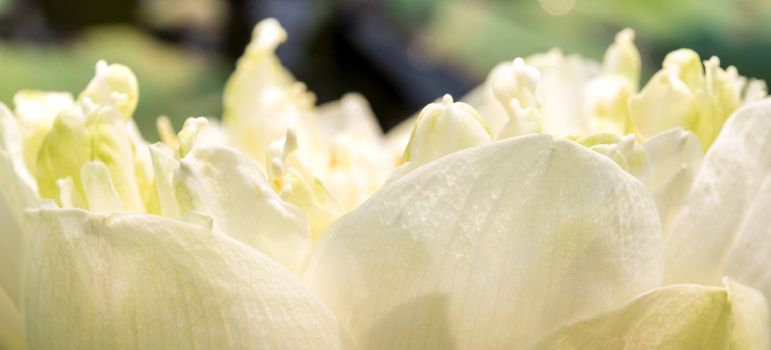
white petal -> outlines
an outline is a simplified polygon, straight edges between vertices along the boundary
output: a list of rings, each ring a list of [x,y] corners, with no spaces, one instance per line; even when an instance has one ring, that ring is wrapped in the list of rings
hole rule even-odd
[[[53,209],[36,212],[36,239],[26,271],[25,293],[26,326],[30,347],[37,349],[181,349],[204,348],[229,349],[337,349],[345,347],[345,336],[333,315],[296,277],[267,257],[225,236],[213,234],[196,225],[145,214],[98,214],[77,210]]]
[[[81,177],[86,198],[90,210],[104,212],[120,212],[124,211],[115,189],[108,169],[106,165],[99,161],[90,161],[81,166]]]
[[[38,204],[34,182],[28,172],[24,163],[22,141],[18,126],[13,116],[6,106],[0,103],[0,349],[12,349],[23,348],[24,338],[21,314],[22,286],[22,274],[26,248],[29,236],[27,230],[29,223],[23,210]]]
[[[211,215],[214,220],[215,231],[228,235],[245,243],[280,262],[293,271],[299,272],[310,249],[311,241],[309,223],[299,208],[283,201],[268,183],[264,171],[244,154],[229,148],[194,148],[180,163],[180,168],[175,177],[174,182],[182,213],[190,211],[200,211]]]
[[[108,64],[104,61],[99,61],[96,65],[96,72],[94,77],[83,91],[78,98],[80,102],[87,99],[92,103],[98,105],[113,105],[117,108],[124,119],[130,119],[137,106],[139,96],[137,79],[133,72],[127,67],[121,64]]]
[[[674,128],[656,135],[645,143],[644,147],[647,154],[651,170],[649,187],[654,195],[662,223],[666,225],[671,212],[677,209],[682,198],[688,191],[700,167],[703,157],[702,147],[698,139],[693,133],[679,128]]]
[[[441,102],[428,104],[420,113],[404,153],[404,160],[408,162],[392,174],[389,182],[399,178],[419,167],[436,159],[467,148],[489,143],[492,139],[486,124],[479,113],[470,105],[460,102],[454,102],[450,94],[445,94]]]
[[[660,283],[660,230],[654,202],[643,185],[605,157],[572,142],[552,140],[550,136],[534,135],[508,139],[454,153],[426,165],[381,190],[355,211],[334,223],[323,236],[306,272],[306,279],[338,316],[362,348],[373,349],[448,348],[467,349],[511,348],[535,339],[565,323],[614,306]]]
[[[0,285],[0,348],[8,350],[17,350],[26,349],[26,342],[24,334],[23,323],[22,317],[19,306],[9,297],[3,287]]]
[[[175,193],[174,194],[173,177],[175,172],[179,167],[179,162],[170,155],[165,153],[161,145],[157,144],[148,147],[151,156],[154,173],[155,188],[159,201],[161,212],[165,217],[180,218],[180,210]]]
[[[692,282],[706,284],[716,284],[725,275],[763,291],[767,297],[771,297],[771,278],[768,271],[768,265],[771,260],[771,248],[767,242],[771,239],[768,210],[771,206],[771,155],[768,151],[771,147],[771,100],[767,99],[742,108],[730,118],[705,157],[692,187],[683,200],[682,208],[676,213],[667,229],[665,244],[665,279],[671,283]]]
[[[562,329],[530,348],[535,349],[701,349],[768,349],[771,338],[766,302],[762,294],[755,290],[727,280],[725,288],[708,287],[696,285],[680,285],[664,287],[642,295],[624,307],[583,320]]]

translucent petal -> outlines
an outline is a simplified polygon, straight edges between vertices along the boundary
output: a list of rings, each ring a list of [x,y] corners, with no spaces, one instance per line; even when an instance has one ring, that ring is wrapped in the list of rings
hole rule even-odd
[[[209,214],[214,220],[215,231],[232,237],[258,250],[283,264],[292,271],[299,272],[310,248],[311,240],[309,224],[301,210],[293,205],[283,201],[270,185],[263,170],[244,154],[229,148],[209,147],[194,148],[180,163],[180,167],[175,175],[174,182],[177,197],[183,214],[190,211],[199,211]]]
[[[698,139],[693,133],[679,128],[674,128],[656,135],[647,141],[644,146],[649,161],[651,172],[649,187],[654,195],[662,224],[666,225],[670,216],[670,212],[679,208],[680,201],[689,189],[700,167],[703,157],[702,147]]]
[[[771,278],[768,272],[768,263],[771,258],[771,247],[767,243],[771,238],[768,217],[768,209],[771,205],[771,156],[771,139],[768,132],[771,128],[771,99],[744,106],[731,117],[706,155],[692,186],[686,195],[667,229],[665,244],[665,279],[672,283],[689,282],[716,285],[724,274],[762,291],[767,297],[771,297]]]
[[[607,158],[569,141],[554,141],[547,135],[532,135],[508,139],[454,153],[423,166],[381,190],[353,212],[335,222],[321,238],[304,277],[349,330],[360,347],[370,349],[454,348],[459,349],[508,349],[532,341],[563,324],[615,306],[660,283],[660,232],[655,204],[643,185]]]
[[[634,44],[635,33],[629,27],[616,34],[614,43],[606,50],[603,60],[603,71],[609,74],[619,76],[625,78],[629,83],[632,90],[636,90],[639,84],[641,65],[639,52]]]
[[[673,70],[662,70],[655,74],[638,94],[631,97],[629,101],[629,112],[640,136],[644,139],[650,138],[662,131],[677,127],[681,127],[690,130],[695,130],[698,123],[699,112],[697,102],[689,88],[677,75]]]
[[[23,136],[24,142],[24,158],[28,168],[33,173],[35,173],[36,159],[37,153],[46,135],[50,129],[56,116],[64,109],[72,106],[74,101],[70,93],[62,92],[49,92],[29,90],[23,90],[16,93],[13,98],[15,107],[14,112],[20,125],[20,130]]]
[[[726,288],[707,287],[698,285],[677,285],[660,288],[642,295],[623,307],[570,325],[556,332],[529,349],[659,349],[769,349],[771,336],[766,302],[762,294],[757,291],[726,279]]]
[[[0,290],[0,349],[24,349],[24,337],[21,312],[22,290],[22,275],[25,253],[29,237],[28,231],[29,222],[24,213],[25,209],[37,205],[37,200],[34,183],[26,168],[23,156],[23,143],[19,128],[12,114],[4,104],[0,103]]]
[[[200,226],[146,214],[96,214],[80,210],[44,209],[35,214],[36,239],[26,271],[25,294],[26,326],[30,347],[36,349],[181,349],[204,348],[231,349],[347,349],[346,337],[334,316],[300,280],[269,258],[228,237],[210,233]]]
[[[95,76],[79,96],[79,101],[87,99],[92,103],[96,105],[115,105],[124,119],[131,119],[137,105],[139,96],[137,79],[133,72],[127,67],[121,64],[108,64],[104,61],[99,61],[96,65],[96,72]]]
[[[4,288],[0,287],[0,348],[10,350],[18,350],[27,349],[22,317],[19,306],[8,296]]]
[[[99,161],[91,161],[84,164],[81,169],[81,177],[88,207],[91,211],[110,212],[120,212],[124,211],[115,189],[108,169],[106,165]]]
[[[180,218],[180,208],[174,190],[173,179],[175,171],[179,168],[179,161],[173,158],[170,153],[174,152],[170,149],[164,150],[160,144],[149,146],[155,178],[154,179],[155,188],[159,202],[161,212],[164,216],[172,218]]]
[[[274,51],[279,44],[286,40],[286,32],[275,19],[267,19],[260,22],[255,26],[251,40],[242,57],[238,60],[236,69],[227,82],[223,96],[223,121],[232,139],[233,144],[254,158],[261,161],[265,158],[268,144],[284,136],[288,128],[293,128],[304,137],[311,137],[315,131],[309,119],[315,97],[307,91],[303,84],[297,82],[294,78],[281,64]]]
[[[601,70],[597,63],[580,57],[576,55],[565,55],[556,50],[544,54],[527,57],[527,63],[537,68],[541,73],[541,79],[536,94],[542,107],[540,111],[542,129],[547,133],[559,136],[577,133],[581,134],[590,133],[589,122],[586,116],[581,113],[585,110],[584,96],[582,92],[588,82],[599,75]]]

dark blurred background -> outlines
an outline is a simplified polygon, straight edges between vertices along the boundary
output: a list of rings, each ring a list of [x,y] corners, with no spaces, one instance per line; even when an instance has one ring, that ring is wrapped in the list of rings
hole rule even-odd
[[[617,31],[627,26],[635,29],[644,64],[643,79],[655,72],[666,52],[682,47],[692,47],[705,58],[717,54],[724,65],[736,65],[741,74],[771,80],[771,1],[765,0],[619,0],[615,1],[593,0],[450,1],[430,0],[116,0],[0,0],[0,100],[11,106],[13,93],[20,89],[64,90],[77,94],[93,75],[94,63],[99,59],[127,64],[136,72],[140,83],[140,103],[135,117],[147,139],[156,139],[153,122],[158,115],[168,115],[178,127],[186,117],[194,115],[219,116],[221,112],[221,91],[256,22],[265,17],[276,17],[288,31],[290,39],[277,50],[282,62],[324,102],[339,98],[344,92],[355,91],[365,94],[386,130],[445,92],[460,96],[482,81],[495,63],[557,47],[599,60]]]

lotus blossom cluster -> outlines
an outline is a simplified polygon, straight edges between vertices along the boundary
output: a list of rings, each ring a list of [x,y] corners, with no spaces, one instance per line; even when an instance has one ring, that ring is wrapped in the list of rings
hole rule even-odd
[[[741,76],[734,67],[723,68],[716,56],[703,61],[696,52],[684,48],[667,54],[659,71],[643,84],[640,59],[631,29],[620,31],[600,63],[556,50],[498,64],[482,85],[457,101],[447,94],[386,134],[381,130],[364,97],[353,93],[323,105],[280,64],[274,50],[287,36],[275,19],[257,23],[251,40],[225,88],[223,118],[190,117],[177,132],[167,118],[158,118],[159,143],[149,144],[140,134],[132,118],[139,98],[137,79],[127,66],[98,62],[95,76],[80,94],[26,90],[16,93],[12,108],[0,106],[0,349],[767,349],[771,348],[771,104],[763,82]]]

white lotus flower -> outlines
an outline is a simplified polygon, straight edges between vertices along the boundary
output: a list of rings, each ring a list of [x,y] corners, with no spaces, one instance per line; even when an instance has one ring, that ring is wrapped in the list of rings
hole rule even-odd
[[[631,30],[621,31],[600,64],[555,52],[507,62],[494,69],[488,81],[459,103],[448,95],[423,109],[417,117],[384,136],[364,99],[356,94],[317,108],[310,93],[281,66],[273,50],[287,35],[274,19],[257,24],[253,38],[226,88],[224,123],[200,117],[189,118],[177,134],[165,117],[157,120],[162,143],[147,145],[132,120],[138,97],[137,79],[125,65],[98,63],[95,77],[76,100],[66,93],[27,91],[16,94],[14,112],[0,104],[0,335],[0,349],[178,348],[345,349],[566,349],[629,348],[770,349],[771,231],[767,213],[771,208],[771,158],[768,154],[771,106],[762,84],[739,76],[734,68],[721,69],[716,58],[701,64],[695,52],[679,50],[667,57],[663,68],[638,92],[640,61]]]

